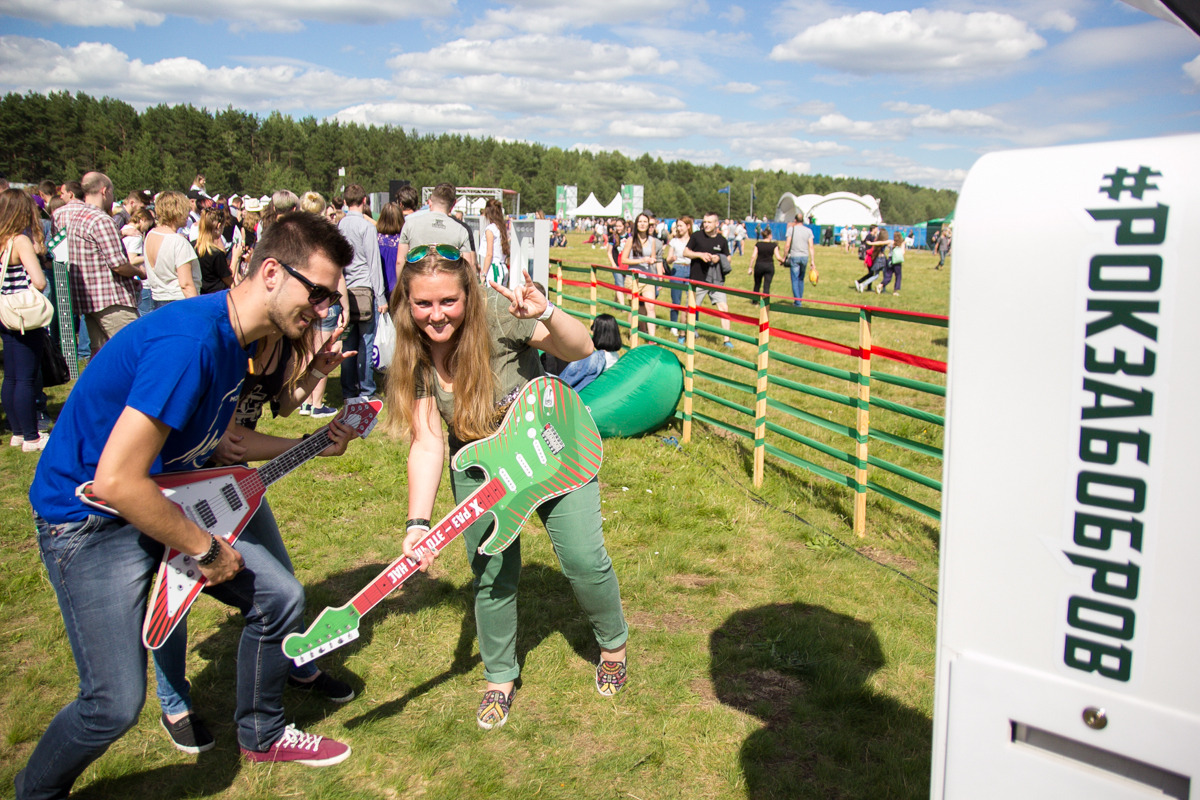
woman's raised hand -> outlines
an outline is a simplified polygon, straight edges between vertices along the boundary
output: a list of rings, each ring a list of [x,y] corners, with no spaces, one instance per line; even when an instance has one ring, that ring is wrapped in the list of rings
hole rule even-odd
[[[533,284],[532,279],[527,270],[523,270],[524,284],[516,289],[509,289],[494,281],[488,281],[493,289],[510,301],[509,313],[520,319],[536,319],[547,309],[548,299]]]

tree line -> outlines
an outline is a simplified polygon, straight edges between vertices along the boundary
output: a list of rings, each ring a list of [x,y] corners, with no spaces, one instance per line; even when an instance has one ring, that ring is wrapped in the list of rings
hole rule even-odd
[[[730,214],[738,219],[749,214],[753,186],[755,215],[772,215],[781,195],[845,191],[877,197],[885,222],[905,225],[947,215],[954,208],[957,193],[897,182],[811,175],[664,160],[644,154],[634,159],[617,152],[583,152],[523,142],[504,142],[455,134],[419,134],[413,130],[271,113],[263,117],[230,107],[217,111],[185,105],[156,105],[139,112],[125,101],[66,92],[41,93],[7,93],[0,102],[0,169],[14,182],[77,180],[87,170],[102,170],[114,180],[119,197],[135,189],[186,189],[198,172],[205,175],[211,192],[263,195],[284,187],[299,193],[313,189],[330,197],[347,183],[359,183],[369,191],[387,191],[390,180],[408,180],[418,187],[448,181],[459,186],[496,186],[521,192],[521,210],[554,212],[556,184],[577,185],[581,202],[590,191],[605,203],[626,183],[644,186],[644,206],[665,217],[714,211],[725,214],[726,196],[717,191],[729,186]]]

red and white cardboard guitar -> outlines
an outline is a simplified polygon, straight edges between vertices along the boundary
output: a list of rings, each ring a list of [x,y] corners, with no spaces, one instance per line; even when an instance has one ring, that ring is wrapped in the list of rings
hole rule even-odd
[[[153,479],[168,499],[177,504],[190,520],[213,535],[222,536],[232,545],[261,504],[267,487],[317,455],[331,444],[326,425],[288,450],[258,468],[237,465],[156,475]],[[193,557],[168,547],[159,569],[156,583],[150,597],[143,629],[143,641],[149,649],[159,649],[184,616],[207,582]],[[383,402],[359,398],[350,400],[335,420],[353,428],[359,437],[366,438],[374,426]],[[121,513],[92,494],[92,482],[77,487],[76,495],[85,504],[109,514]]]

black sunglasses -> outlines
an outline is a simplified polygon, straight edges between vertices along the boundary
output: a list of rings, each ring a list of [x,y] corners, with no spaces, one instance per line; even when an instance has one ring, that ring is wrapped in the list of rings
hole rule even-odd
[[[309,290],[308,301],[316,308],[327,302],[331,305],[339,304],[342,293],[331,290],[324,286],[314,283],[302,274],[284,262],[278,261],[285,271],[306,286]]]

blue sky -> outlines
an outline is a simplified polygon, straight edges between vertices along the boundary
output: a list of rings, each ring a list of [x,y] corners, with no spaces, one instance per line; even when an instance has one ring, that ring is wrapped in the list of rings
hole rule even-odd
[[[894,180],[957,189],[977,157],[992,150],[1164,135],[1200,129],[1200,36],[1116,0],[1016,0],[1007,3],[789,2],[720,4],[698,0],[516,0],[510,3],[441,0],[0,0],[0,91],[77,91],[120,98],[137,106],[180,103],[395,125],[424,132],[449,131],[557,146],[760,168]]]

